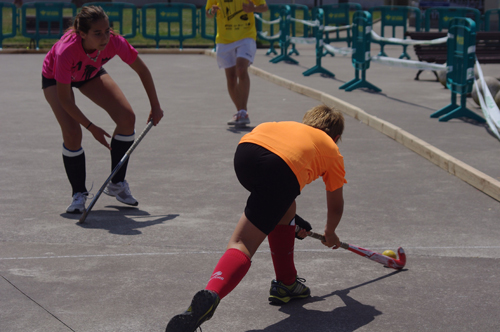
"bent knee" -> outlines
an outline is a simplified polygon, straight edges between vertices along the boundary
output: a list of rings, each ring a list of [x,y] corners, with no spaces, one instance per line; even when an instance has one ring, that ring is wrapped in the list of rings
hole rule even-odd
[[[136,117],[134,112],[130,109],[129,110],[125,110],[119,114],[118,118],[116,121],[117,126],[123,128],[125,128],[133,130],[133,128],[135,128]]]

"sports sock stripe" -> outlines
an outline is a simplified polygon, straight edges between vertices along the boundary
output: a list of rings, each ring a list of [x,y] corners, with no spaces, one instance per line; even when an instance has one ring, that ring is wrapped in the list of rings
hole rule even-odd
[[[113,137],[115,139],[119,141],[126,142],[133,142],[135,139],[135,130],[134,133],[130,135],[124,135],[118,134]]]
[[[82,147],[80,149],[76,150],[69,150],[69,149],[65,147],[64,143],[63,142],[63,147],[62,152],[63,156],[72,157],[76,157],[84,153],[84,151]]]

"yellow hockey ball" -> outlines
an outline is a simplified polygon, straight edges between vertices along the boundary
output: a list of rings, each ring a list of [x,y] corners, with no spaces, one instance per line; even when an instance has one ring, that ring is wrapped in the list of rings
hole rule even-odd
[[[385,250],[382,254],[384,255],[392,258],[397,259],[397,256],[395,252],[391,250]]]

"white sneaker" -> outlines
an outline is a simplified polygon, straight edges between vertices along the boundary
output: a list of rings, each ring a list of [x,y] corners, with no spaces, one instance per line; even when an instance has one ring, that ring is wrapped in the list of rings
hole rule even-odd
[[[229,121],[227,123],[228,125],[243,126],[244,126],[251,123],[250,122],[248,114],[245,112],[241,112],[241,111],[233,115],[233,118]]]
[[[80,214],[84,212],[85,210],[85,205],[87,198],[88,193],[84,192],[78,192],[73,195],[73,200],[71,204],[67,207],[66,212],[69,213],[76,214]]]
[[[108,195],[115,197],[119,201],[125,204],[133,206],[138,206],[138,201],[133,197],[129,188],[128,182],[125,180],[116,184],[110,182],[104,190],[103,192]]]

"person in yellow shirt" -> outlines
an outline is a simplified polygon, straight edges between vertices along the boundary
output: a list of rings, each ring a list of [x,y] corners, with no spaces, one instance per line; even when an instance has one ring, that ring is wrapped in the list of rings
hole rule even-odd
[[[295,224],[302,225],[303,219],[296,215],[296,198],[305,186],[321,176],[325,184],[327,204],[327,208],[324,245],[336,249],[340,247],[340,241],[335,232],[343,213],[343,186],[346,182],[343,158],[339,151],[337,144],[344,130],[344,119],[341,112],[320,104],[305,113],[302,123],[289,121],[264,123],[259,125],[241,139],[234,156],[234,166],[238,180],[250,193],[243,213],[230,239],[225,252],[218,262],[206,287],[195,294],[187,311],[172,318],[166,328],[166,332],[193,332],[204,322],[211,319],[220,301],[238,285],[250,268],[251,259],[264,239],[268,238],[276,279],[271,282],[269,301],[275,304],[285,304],[294,299],[306,298],[310,296],[310,289],[304,285],[305,280],[297,276],[293,256],[295,237],[302,238],[307,236],[304,229],[296,235]]]
[[[216,49],[217,61],[219,68],[225,68],[228,91],[231,99],[236,107],[236,113],[230,121],[228,121],[228,125],[243,126],[249,124],[250,120],[247,111],[247,106],[250,89],[250,79],[248,73],[248,67],[253,63],[256,52],[256,31],[254,13],[262,13],[269,10],[265,0],[207,0],[206,9],[206,14],[207,18],[213,18],[216,14],[217,24]]]

